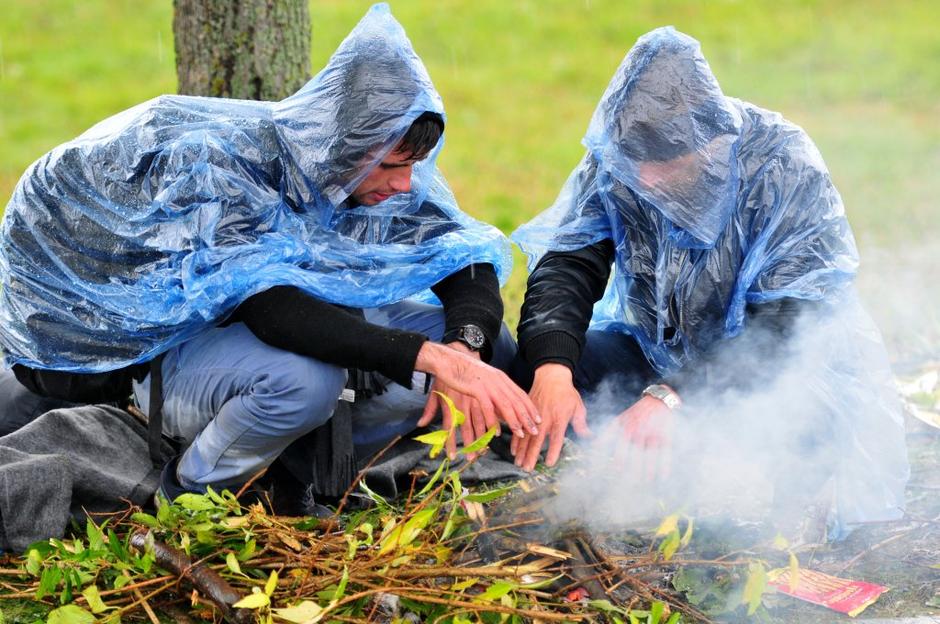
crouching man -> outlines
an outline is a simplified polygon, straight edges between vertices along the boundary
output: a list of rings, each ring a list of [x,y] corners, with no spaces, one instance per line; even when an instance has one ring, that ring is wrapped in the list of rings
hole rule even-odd
[[[789,481],[778,483],[778,499],[799,489],[811,496],[834,476],[835,498],[829,509],[830,536],[843,536],[853,523],[899,517],[908,470],[902,422],[878,334],[855,300],[851,284],[857,267],[857,249],[840,199],[817,149],[802,130],[774,113],[723,95],[696,41],[668,27],[643,36],[621,64],[595,112],[583,141],[588,151],[566,183],[554,205],[512,235],[529,257],[531,270],[519,325],[520,360],[517,374],[544,420],[538,436],[515,440],[517,463],[532,470],[547,439],[547,464],[556,462],[568,427],[581,436],[590,435],[583,398],[604,380],[621,405],[616,428],[624,446],[647,453],[642,470],[664,473],[670,466],[650,464],[668,456],[674,409],[696,414],[696,427],[717,429],[738,405],[761,405],[742,422],[767,427],[761,444],[794,449]],[[727,432],[741,450],[752,437],[740,430]]]
[[[353,442],[373,446],[431,420],[438,408],[435,394],[425,407],[425,373],[471,415],[462,430],[465,443],[501,422],[521,438],[536,433],[539,417],[530,399],[490,362],[508,364],[516,345],[502,328],[498,278],[509,271],[508,241],[496,230],[461,213],[435,163],[443,142],[444,115],[441,100],[404,33],[385,5],[377,5],[362,19],[319,74],[293,96],[275,103],[174,96],[156,98],[104,121],[39,159],[23,176],[5,213],[0,242],[0,343],[19,380],[39,394],[86,402],[109,400],[133,392],[141,409],[185,450],[164,469],[160,487],[171,498],[179,492],[239,486],[278,457],[290,443],[329,421],[350,376],[356,379],[357,405],[376,404],[352,416]],[[444,306],[429,305],[433,293]]]

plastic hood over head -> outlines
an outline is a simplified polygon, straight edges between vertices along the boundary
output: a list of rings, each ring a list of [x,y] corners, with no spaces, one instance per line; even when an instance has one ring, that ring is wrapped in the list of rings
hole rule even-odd
[[[0,342],[8,364],[84,372],[111,370],[146,360],[223,320],[242,300],[276,285],[293,285],[322,300],[353,307],[375,307],[410,297],[430,297],[428,287],[471,263],[492,263],[504,281],[511,268],[508,242],[499,231],[462,213],[435,162],[444,139],[414,168],[411,190],[371,207],[353,205],[348,195],[399,142],[414,120],[425,112],[443,113],[442,102],[404,32],[385,5],[376,5],[366,14],[318,75],[293,96],[275,103],[164,95],[109,118],[39,159],[22,176],[7,207],[0,233]]]
[[[627,56],[617,71],[592,118],[584,143],[598,161],[604,162],[608,171],[683,230],[690,246],[711,247],[727,221],[734,206],[734,197],[738,180],[733,150],[741,128],[740,113],[724,96],[701,52],[697,41],[670,28],[663,28],[641,38]]]

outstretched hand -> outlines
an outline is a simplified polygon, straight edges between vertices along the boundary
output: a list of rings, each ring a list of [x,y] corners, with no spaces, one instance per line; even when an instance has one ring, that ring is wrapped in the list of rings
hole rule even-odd
[[[669,478],[671,468],[674,415],[672,410],[659,399],[645,395],[623,412],[605,428],[605,435],[615,440],[614,464],[621,469],[629,469],[632,474],[642,475],[647,481]]]
[[[499,421],[494,414],[486,414],[476,399],[449,386],[439,378],[435,378],[422,416],[417,426],[426,426],[432,422],[440,410],[443,416],[443,429],[452,430],[452,415],[438,392],[450,398],[457,409],[464,413],[466,417],[460,428],[462,445],[468,446],[487,432],[490,428],[495,427],[499,430]],[[460,341],[445,344],[448,347],[480,361],[480,353],[472,350]],[[445,445],[445,449],[450,459],[455,459],[457,447],[456,434],[452,431]],[[466,458],[473,459],[476,455],[470,454]]]
[[[538,434],[524,439],[513,438],[511,448],[516,464],[528,472],[534,469],[545,441],[548,438],[548,449],[545,461],[546,465],[553,466],[558,461],[569,423],[579,437],[588,437],[592,435],[586,421],[586,410],[580,395],[573,385],[572,371],[566,366],[555,363],[542,364],[537,370],[529,396],[543,418]]]
[[[467,414],[461,433],[464,444],[468,444],[500,422],[506,423],[516,438],[522,439],[539,433],[540,415],[532,401],[505,373],[481,361],[477,354],[468,354],[461,349],[426,341],[418,354],[415,369],[432,374],[435,379],[435,389],[445,393],[454,401],[456,406]],[[432,394],[418,425],[425,425],[431,422],[440,406],[439,395]],[[450,425],[450,410],[445,410],[445,427]],[[456,451],[456,443],[449,441],[448,454]]]

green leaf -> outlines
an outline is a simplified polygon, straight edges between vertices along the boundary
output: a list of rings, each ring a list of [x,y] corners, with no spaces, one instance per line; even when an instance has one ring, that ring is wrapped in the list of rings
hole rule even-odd
[[[256,551],[256,542],[255,538],[250,538],[245,544],[239,551],[236,556],[239,561],[246,561],[252,558]]]
[[[366,479],[360,479],[359,486],[367,495],[372,500],[382,509],[390,509],[391,506],[386,499],[377,493],[370,489],[365,480]]]
[[[762,564],[758,562],[751,562],[749,565],[749,570],[742,597],[742,603],[748,605],[748,615],[753,615],[761,603],[762,596],[766,588],[767,580],[766,570]]]
[[[76,605],[69,604],[58,608],[50,612],[47,618],[47,624],[91,624],[95,622],[95,616],[86,610]]]
[[[218,505],[222,506],[226,505],[226,500],[224,499],[209,486],[207,486],[205,495],[213,502]]]
[[[242,574],[238,559],[234,553],[230,552],[226,556],[226,565],[230,571],[236,574]]]
[[[160,528],[160,523],[157,518],[149,514],[141,512],[137,512],[131,515],[131,521],[144,525],[150,528]]]
[[[657,537],[661,537],[678,530],[678,521],[679,517],[678,514],[671,514],[664,519],[656,530],[655,535]]]
[[[507,494],[515,488],[516,484],[515,483],[507,486],[496,488],[483,492],[475,492],[464,496],[464,500],[469,502],[486,503],[490,502]]]
[[[451,585],[450,590],[455,591],[462,591],[478,583],[480,579],[477,577],[471,577],[463,581],[457,582]]]
[[[108,607],[103,601],[96,585],[90,585],[81,591],[94,615],[95,614],[101,613],[114,607]]]
[[[489,443],[498,432],[498,428],[494,426],[472,443],[462,448],[460,452],[463,454],[477,453],[487,447]]]
[[[483,592],[474,598],[474,602],[490,602],[497,600],[506,595],[517,587],[516,585],[507,581],[497,581],[491,585]]]
[[[278,581],[278,576],[276,571],[272,570],[272,571],[265,585],[264,590],[265,595],[270,597],[276,589]]]
[[[404,524],[400,524],[389,532],[381,541],[379,553],[381,555],[392,551],[397,548],[410,544],[420,533],[426,526],[438,511],[437,506],[419,511]]]
[[[666,623],[667,624],[676,624],[679,622],[681,615],[679,612],[673,612],[670,616]]]
[[[789,543],[787,539],[781,534],[777,533],[773,540],[773,547],[778,550],[787,550],[789,547]]]
[[[236,608],[253,609],[258,609],[270,605],[270,599],[267,594],[260,592],[256,592],[249,595],[235,603],[232,606]]]
[[[449,433],[462,425],[465,421],[465,414],[457,408],[450,397],[438,391],[433,391],[442,398],[450,411],[451,417],[451,427]]]
[[[431,446],[429,453],[429,457],[433,459],[441,452],[450,434],[450,432],[446,430],[438,430],[414,437],[415,440]]]
[[[314,602],[305,600],[294,606],[285,608],[273,609],[272,611],[281,618],[295,624],[305,624],[308,622],[316,622],[324,609]]]
[[[794,553],[790,552],[789,555],[789,588],[791,592],[796,590],[800,580],[800,569],[798,559]]]
[[[344,566],[344,570],[343,575],[338,586],[332,597],[332,601],[338,601],[344,597],[349,578],[348,568]]]
[[[192,493],[183,493],[175,499],[174,503],[190,511],[206,511],[214,509],[214,505],[210,499],[205,495]]]
[[[648,624],[659,624],[663,614],[664,610],[664,605],[661,601],[656,601],[651,604],[650,610],[650,614],[648,617]]]
[[[423,496],[431,490],[444,471],[445,467],[449,465],[448,461],[444,459],[439,465],[436,471],[428,482],[416,495],[419,498]]]
[[[36,599],[40,600],[44,597],[53,594],[60,581],[62,580],[62,570],[57,567],[50,567],[44,569],[41,574],[39,584],[36,593]]]
[[[37,549],[30,549],[28,553],[25,565],[26,571],[33,576],[38,576],[42,566],[42,559]]]
[[[88,541],[88,546],[90,550],[102,550],[104,547],[104,537],[100,528],[89,518],[86,521],[86,534]]]
[[[616,613],[623,614],[624,610],[614,605],[608,600],[588,600],[587,605],[593,608],[606,613]]]
[[[658,550],[662,555],[664,560],[666,561],[670,560],[677,550],[681,542],[678,529],[674,529],[660,544]]]

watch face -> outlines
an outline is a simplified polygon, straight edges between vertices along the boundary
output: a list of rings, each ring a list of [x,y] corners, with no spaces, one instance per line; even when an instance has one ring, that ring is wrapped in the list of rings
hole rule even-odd
[[[480,328],[473,325],[466,325],[460,329],[460,337],[467,345],[476,350],[482,349],[485,343],[485,336]]]

